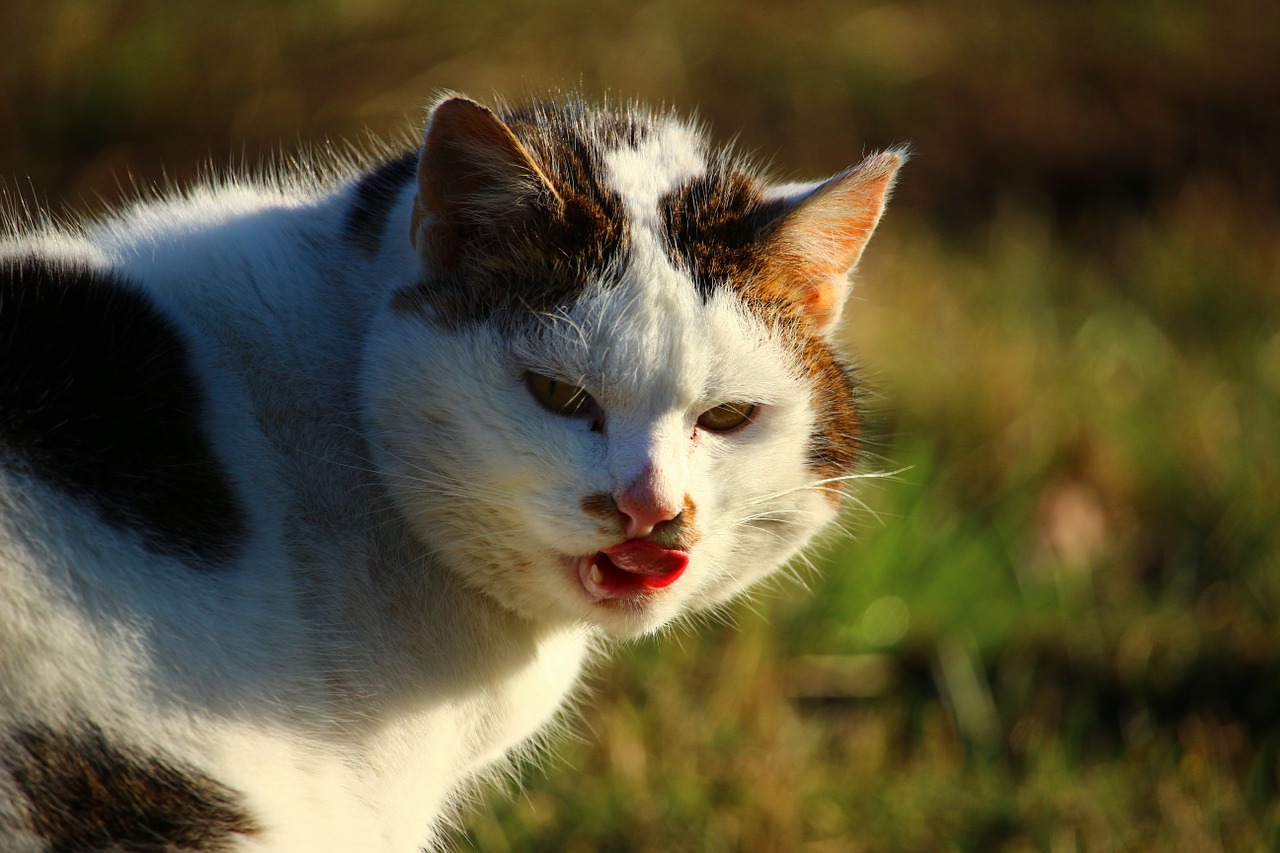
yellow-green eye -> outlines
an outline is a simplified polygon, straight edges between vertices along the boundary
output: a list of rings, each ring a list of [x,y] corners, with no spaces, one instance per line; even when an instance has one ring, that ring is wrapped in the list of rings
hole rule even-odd
[[[538,374],[530,372],[526,374],[526,382],[533,397],[543,406],[552,413],[569,416],[579,414],[591,401],[591,397],[582,388]]]
[[[741,402],[732,402],[717,406],[702,413],[697,420],[698,425],[705,429],[716,432],[726,432],[737,428],[749,422],[755,413],[757,406],[751,403]]]

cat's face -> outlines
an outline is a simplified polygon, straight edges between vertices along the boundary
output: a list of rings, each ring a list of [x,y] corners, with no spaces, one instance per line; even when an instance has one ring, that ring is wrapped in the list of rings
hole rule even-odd
[[[401,510],[421,537],[473,586],[531,620],[584,621],[624,635],[654,630],[684,612],[721,604],[774,570],[833,519],[839,505],[839,478],[853,472],[858,427],[849,380],[829,344],[850,262],[846,246],[836,276],[806,254],[814,242],[824,254],[857,225],[855,259],[879,214],[893,169],[882,169],[870,219],[805,210],[805,194],[767,196],[745,174],[711,158],[688,129],[673,122],[546,112],[498,118],[470,102],[454,100],[438,107],[429,128],[413,236],[424,258],[424,283],[393,295],[373,335],[365,369],[366,414],[376,457]]]

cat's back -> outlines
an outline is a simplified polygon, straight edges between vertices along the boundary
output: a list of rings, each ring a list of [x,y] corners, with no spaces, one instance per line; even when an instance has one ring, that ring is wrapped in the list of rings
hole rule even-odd
[[[308,673],[282,533],[288,498],[268,439],[256,425],[250,394],[227,364],[227,347],[204,331],[217,321],[194,315],[168,294],[184,247],[196,255],[189,278],[215,280],[197,259],[210,233],[187,222],[167,230],[137,228],[131,245],[122,230],[116,245],[48,234],[8,241],[0,255],[0,850],[223,850],[259,829],[236,795],[212,769],[270,705],[305,687]],[[243,216],[224,216],[222,228],[246,228]]]
[[[336,230],[341,199],[326,197],[324,187],[230,181],[140,203],[92,225],[20,230],[0,238],[0,546],[12,551],[25,541],[46,576],[66,554],[71,576],[105,572],[104,587],[230,588],[247,572],[261,580],[280,559],[290,514],[297,512],[297,484],[289,481],[288,454],[320,451],[298,434],[321,420],[333,420],[334,389],[344,383],[321,361],[348,362],[359,319],[348,300],[320,299],[316,279],[343,280],[342,253],[325,249],[325,235]],[[5,556],[9,565],[21,562],[16,551]]]
[[[187,559],[201,568],[231,561],[248,534],[246,512],[224,462],[218,457],[209,430],[209,394],[192,357],[190,339],[145,290],[122,274],[94,268],[82,261],[31,256],[0,259],[0,337],[5,353],[0,366],[0,444],[8,492],[52,488],[60,503],[71,502],[90,510],[119,536],[136,539],[148,552]],[[21,514],[22,500],[10,493],[5,515]]]

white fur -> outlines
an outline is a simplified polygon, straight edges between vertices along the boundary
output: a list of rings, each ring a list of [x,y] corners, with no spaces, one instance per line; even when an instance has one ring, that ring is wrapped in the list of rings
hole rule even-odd
[[[592,289],[581,303],[512,340],[485,323],[451,331],[389,308],[388,295],[420,275],[409,232],[412,186],[394,204],[381,250],[372,258],[345,245],[340,232],[354,189],[235,182],[136,207],[78,232],[15,236],[8,246],[116,270],[143,284],[187,334],[212,403],[210,432],[250,518],[251,539],[233,568],[200,574],[154,554],[48,487],[0,466],[0,720],[92,716],[107,730],[191,763],[242,793],[264,830],[244,850],[410,851],[431,843],[470,782],[537,738],[564,707],[597,635],[650,633],[689,611],[718,606],[777,568],[831,520],[834,510],[805,469],[804,448],[813,422],[806,374],[760,320],[723,293],[705,304],[668,258],[655,231],[660,195],[706,166],[695,132],[671,121],[639,149],[609,153],[607,179],[625,200],[634,235],[620,287]],[[649,470],[662,493],[696,502],[699,538],[687,573],[663,593],[611,608],[590,601],[567,561],[618,541],[577,508],[584,494],[616,493]],[[607,434],[539,409],[522,382],[525,369],[575,379],[610,414]],[[762,404],[752,428],[719,436],[695,428],[699,413],[730,400]]]

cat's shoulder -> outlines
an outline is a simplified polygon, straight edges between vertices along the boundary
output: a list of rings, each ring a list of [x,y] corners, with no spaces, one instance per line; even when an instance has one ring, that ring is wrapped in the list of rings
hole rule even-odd
[[[110,527],[139,534],[149,551],[192,557],[197,566],[229,561],[246,536],[246,518],[234,488],[213,447],[205,421],[209,395],[194,360],[189,336],[147,291],[130,277],[83,260],[26,254],[0,259],[0,466],[18,476],[31,477],[88,506]]]

